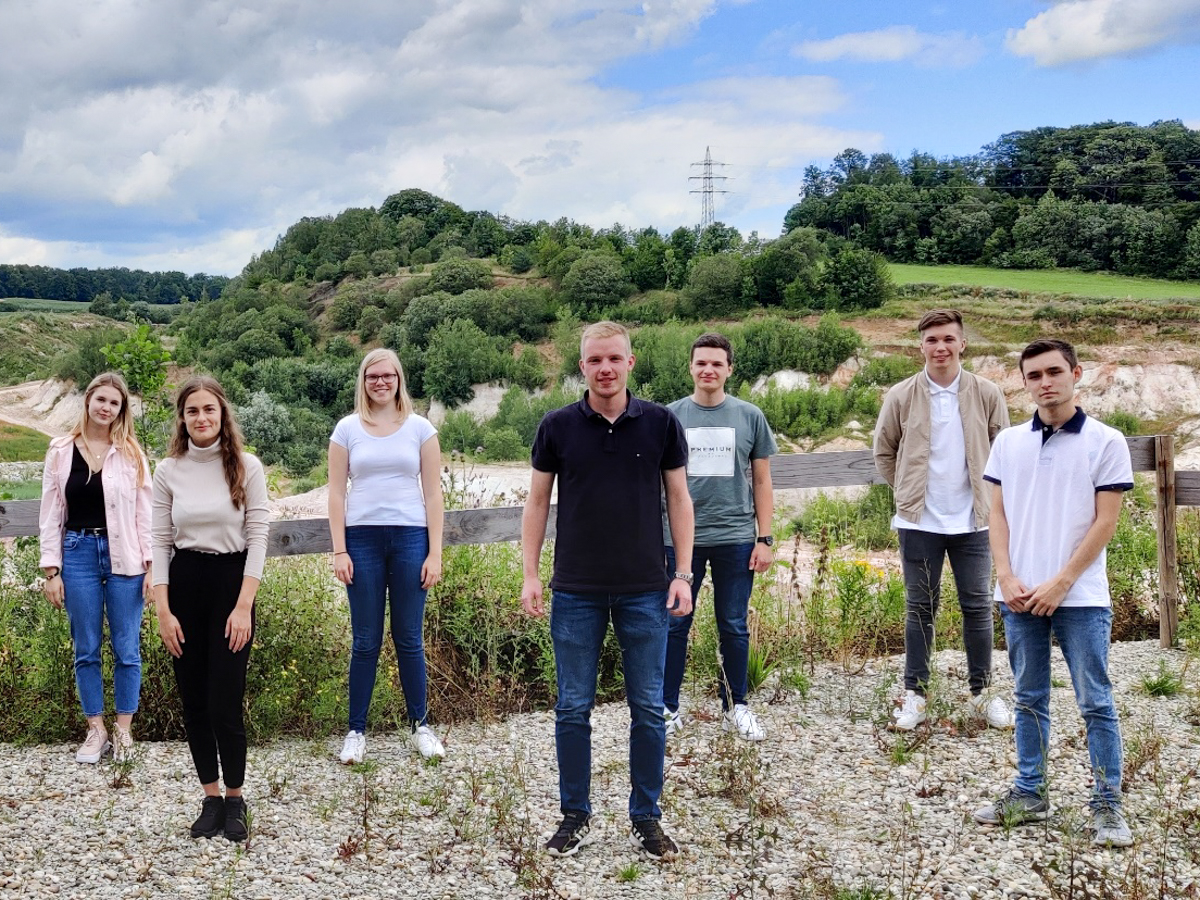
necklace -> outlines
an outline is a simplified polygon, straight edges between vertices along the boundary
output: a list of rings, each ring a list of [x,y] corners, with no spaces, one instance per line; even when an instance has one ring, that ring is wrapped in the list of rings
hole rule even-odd
[[[83,440],[84,447],[87,452],[89,467],[94,471],[99,471],[103,464],[104,458],[111,444],[107,441],[103,446],[103,450],[98,453],[94,450],[90,440],[84,435]]]

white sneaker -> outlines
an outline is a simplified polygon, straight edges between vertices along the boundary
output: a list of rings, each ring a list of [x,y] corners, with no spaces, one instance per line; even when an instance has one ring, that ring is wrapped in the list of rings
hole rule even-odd
[[[985,719],[989,727],[1000,729],[1011,729],[1015,727],[1015,716],[1003,699],[996,695],[989,696],[985,693],[968,698],[968,707],[974,716]]]
[[[445,756],[445,750],[439,738],[428,726],[422,725],[414,730],[411,735],[411,741],[423,758],[428,759],[436,757],[441,758]]]
[[[684,721],[680,712],[664,708],[663,716],[665,723],[665,728],[666,736],[669,738],[676,734],[681,733],[684,728]]]
[[[761,725],[752,710],[744,704],[738,704],[723,715],[723,730],[728,731],[735,731],[744,739],[750,741],[763,741],[766,736],[765,728]]]
[[[342,749],[339,755],[340,762],[344,764],[362,763],[365,755],[365,733],[351,730],[345,737]]]
[[[112,745],[113,749],[113,761],[119,763],[131,761],[133,756],[134,741],[130,731],[116,725],[114,729]]]
[[[893,711],[893,728],[900,730],[913,730],[920,724],[926,721],[926,699],[912,690],[907,690],[902,705]]]
[[[111,746],[107,732],[103,725],[90,725],[85,741],[78,750],[76,756],[76,761],[80,763],[97,764]]]

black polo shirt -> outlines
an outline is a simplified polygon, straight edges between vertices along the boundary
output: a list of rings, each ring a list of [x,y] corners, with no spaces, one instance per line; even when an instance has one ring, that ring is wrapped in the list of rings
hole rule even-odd
[[[558,513],[552,589],[589,593],[635,593],[667,589],[669,582],[665,574],[661,503],[662,472],[687,465],[687,438],[676,416],[664,407],[629,395],[627,408],[613,424],[590,408],[586,395],[578,402],[548,413],[540,423],[532,450],[532,466],[539,471],[554,474],[558,482]]]

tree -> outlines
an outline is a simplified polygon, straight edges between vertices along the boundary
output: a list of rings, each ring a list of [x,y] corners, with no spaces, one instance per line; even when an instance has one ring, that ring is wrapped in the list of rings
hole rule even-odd
[[[493,283],[490,267],[481,261],[464,259],[446,259],[434,265],[426,287],[429,292],[444,291],[453,295],[475,288],[489,289]]]
[[[561,289],[566,300],[579,315],[588,316],[620,303],[633,292],[620,260],[606,251],[589,251],[573,263],[562,280]]]
[[[685,294],[692,306],[694,315],[700,319],[728,317],[745,308],[743,297],[743,281],[745,270],[742,258],[733,252],[701,257],[693,263]]]
[[[138,325],[126,339],[102,348],[102,354],[110,367],[121,372],[131,392],[140,396],[153,395],[163,387],[166,378],[165,363],[171,358],[149,325]]]
[[[894,293],[894,284],[885,259],[879,254],[865,250],[848,248],[842,250],[834,257],[825,277],[826,307],[832,309],[866,309],[877,308],[891,298]]]
[[[803,275],[813,281],[823,265],[827,255],[815,229],[799,228],[791,231],[786,235],[767,244],[762,252],[750,260],[749,267],[755,283],[757,302],[764,306],[776,306],[785,302],[785,288]]]
[[[463,318],[439,324],[432,332],[424,359],[423,387],[426,394],[441,400],[448,406],[452,407],[473,398],[473,384],[503,377],[509,373],[512,358],[499,349],[495,340],[484,333],[477,325]]]

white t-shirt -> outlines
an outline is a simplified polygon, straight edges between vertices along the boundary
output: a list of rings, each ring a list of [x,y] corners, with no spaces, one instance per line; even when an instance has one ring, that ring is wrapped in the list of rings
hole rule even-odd
[[[1101,490],[1127,490],[1133,488],[1133,473],[1127,442],[1120,432],[1077,410],[1075,416],[1057,431],[1049,432],[1039,418],[1004,430],[996,438],[983,478],[1000,486],[1009,533],[1009,560],[1012,571],[1028,588],[1036,587],[1061,571],[1095,521],[1095,494]],[[1061,606],[1111,606],[1104,549],[1069,590]],[[998,582],[995,589],[996,602],[1004,602]]]
[[[386,437],[377,437],[366,432],[357,413],[339,420],[330,441],[345,448],[348,452],[350,485],[346,502],[346,525],[392,525],[425,527],[427,523],[425,506],[421,483],[420,451],[423,444],[437,433],[433,425],[422,416],[411,413],[396,432]]]
[[[970,481],[962,419],[959,401],[961,370],[949,386],[941,387],[925,373],[930,393],[930,448],[924,505],[920,521],[912,522],[896,514],[891,525],[898,529],[904,528],[949,535],[964,534],[975,531],[974,497]]]

